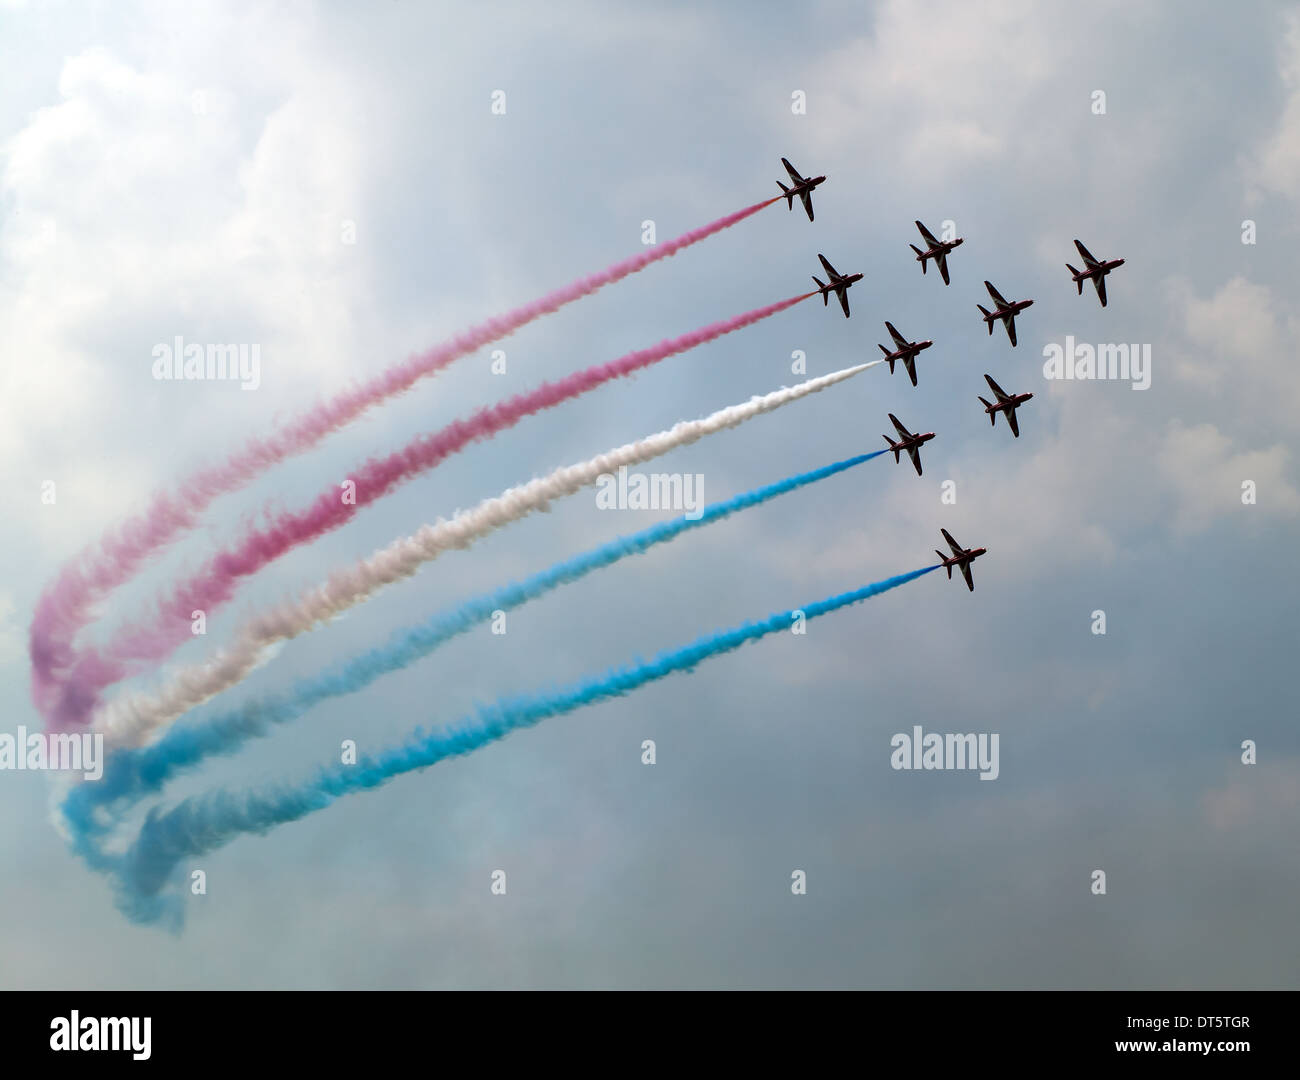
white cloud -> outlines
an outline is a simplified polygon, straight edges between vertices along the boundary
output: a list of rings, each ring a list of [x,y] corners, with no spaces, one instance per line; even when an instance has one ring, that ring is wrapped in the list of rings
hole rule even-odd
[[[1246,183],[1249,197],[1258,198],[1259,188],[1294,200],[1300,187],[1300,13],[1291,10],[1285,17],[1278,47],[1278,73],[1287,94],[1276,130],[1254,158],[1248,162]]]
[[[1175,420],[1164,434],[1156,459],[1160,471],[1177,496],[1176,515],[1173,526],[1180,531],[1192,532],[1204,527],[1217,517],[1235,514],[1293,517],[1300,512],[1300,494],[1285,478],[1290,454],[1284,445],[1277,444],[1267,449],[1234,452],[1232,440],[1209,422],[1187,427]],[[1249,506],[1242,503],[1242,483],[1251,480],[1256,485],[1258,504]]]

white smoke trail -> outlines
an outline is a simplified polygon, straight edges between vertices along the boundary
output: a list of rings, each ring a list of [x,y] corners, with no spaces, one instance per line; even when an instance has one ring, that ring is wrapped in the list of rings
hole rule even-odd
[[[232,643],[205,662],[176,670],[164,686],[150,693],[123,697],[110,703],[94,720],[93,729],[103,731],[109,747],[145,745],[156,732],[189,710],[240,682],[264,660],[274,645],[308,631],[367,599],[380,588],[414,575],[421,566],[448,550],[468,547],[472,542],[534,511],[546,509],[552,501],[572,494],[621,467],[642,463],[838,383],[884,361],[878,360],[841,370],[722,409],[706,417],[677,423],[674,427],[525,483],[453,516],[421,527],[414,535],[397,540],[356,565],[333,572],[324,584],[255,617],[238,629]]]

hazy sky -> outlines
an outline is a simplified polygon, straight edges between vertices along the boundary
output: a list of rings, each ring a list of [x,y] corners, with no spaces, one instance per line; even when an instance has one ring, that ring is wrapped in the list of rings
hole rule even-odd
[[[112,597],[87,639],[96,642],[266,507],[300,507],[362,462],[487,402],[808,288],[818,252],[867,278],[852,290],[853,319],[813,301],[540,416],[451,460],[256,576],[175,660],[200,661],[248,615],[401,535],[532,476],[801,378],[876,356],[886,320],[936,345],[919,358],[919,387],[880,366],[835,389],[663,458],[647,470],[700,473],[711,501],[884,444],[888,413],[938,437],[923,450],[924,477],[885,457],[591,576],[511,615],[505,636],[483,629],[173,786],[165,796],[306,776],[350,738],[372,749],[497,697],[570,679],[931,562],[941,526],[987,549],[972,594],[938,574],[603,705],[578,711],[195,861],[209,882],[179,935],[130,924],[50,824],[46,776],[0,773],[0,987],[1297,987],[1300,968],[1300,742],[1295,725],[1300,307],[1294,299],[1300,181],[1300,19],[1291,5],[962,2],[850,4],[18,4],[0,1],[0,458],[10,497],[0,521],[0,733],[41,722],[31,702],[25,635],[37,597],[65,560],[145,499],[321,399],[473,324],[638,251],[647,219],[661,241],[774,193],[782,155],[819,176],[814,223],[780,205],[508,338],[506,375],[481,351],[214,506],[202,526]],[[238,689],[188,719],[291,685],[462,599],[669,514],[599,509],[588,491],[438,563],[283,651]],[[892,770],[890,739],[911,729],[999,734],[1000,776]],[[152,349],[176,338],[259,344],[261,386],[153,380]],[[1150,345],[1151,386],[1044,379],[1043,347],[1075,341]],[[914,218],[961,234],[948,287],[913,261]],[[1099,257],[1122,257],[1105,309],[1068,279],[1077,236]],[[1018,319],[1019,347],[979,322],[984,279],[1035,305]],[[1021,439],[982,415],[983,373],[1035,398],[1020,410]]]

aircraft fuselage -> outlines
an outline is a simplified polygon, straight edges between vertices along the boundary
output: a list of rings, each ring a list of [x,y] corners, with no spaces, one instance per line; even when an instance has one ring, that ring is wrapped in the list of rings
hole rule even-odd
[[[984,316],[984,321],[988,322],[996,318],[1006,319],[1014,317],[1024,310],[1033,305],[1034,300],[1025,300],[1010,304],[1005,307],[1000,307]]]
[[[960,567],[987,553],[987,548],[979,548],[977,549],[966,549],[961,555],[945,558],[943,564],[945,567],[950,566]]]
[[[953,241],[947,242],[941,242],[916,256],[918,261],[923,261],[941,255],[945,255],[949,253],[964,242],[964,238],[958,238]]]
[[[864,273],[855,273],[855,274],[839,277],[826,284],[819,284],[819,293],[826,293],[837,292],[850,286],[864,277]]]
[[[913,357],[933,345],[933,341],[928,340],[917,342],[913,342],[886,355],[885,359],[890,360],[901,360]]]
[[[1080,272],[1074,276],[1074,280],[1079,281],[1086,280],[1097,277],[1103,277],[1114,269],[1124,264],[1124,259],[1107,260]]]
[[[1011,410],[1016,408],[1033,397],[1033,393],[1023,393],[1019,394],[1011,395],[1009,400],[997,402],[985,408],[987,413],[992,413],[998,411],[1004,411]]]

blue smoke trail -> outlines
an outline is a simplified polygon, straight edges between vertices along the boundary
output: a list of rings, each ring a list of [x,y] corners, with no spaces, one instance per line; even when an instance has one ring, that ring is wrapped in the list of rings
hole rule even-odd
[[[185,800],[164,813],[150,811],[135,842],[121,855],[97,852],[100,868],[111,868],[118,890],[118,905],[133,921],[180,924],[182,910],[179,898],[158,895],[182,859],[210,853],[244,833],[261,833],[326,808],[341,796],[380,786],[403,773],[426,768],[448,757],[467,754],[514,731],[591,704],[630,693],[648,683],[677,672],[690,671],[703,661],[792,626],[798,611],[810,620],[896,588],[940,568],[936,564],[836,595],[804,607],[775,613],[764,619],[707,635],[681,648],[664,652],[649,661],[616,668],[549,692],[513,696],[482,707],[455,726],[428,733],[418,727],[406,742],[373,755],[362,755],[355,764],[323,767],[314,778],[296,785],[240,794],[222,790]]]
[[[631,555],[642,553],[651,547],[846,470],[889,452],[884,450],[854,456],[709,505],[697,518],[680,517],[614,540],[526,578],[473,599],[414,628],[396,632],[387,643],[357,656],[340,669],[299,681],[290,692],[246,704],[197,725],[172,727],[160,741],[148,747],[116,751],[99,782],[78,785],[65,800],[63,811],[81,853],[90,855],[79,841],[106,831],[110,824],[95,813],[95,808],[117,804],[121,808],[160,790],[174,776],[199,764],[208,756],[233,753],[247,740],[265,734],[272,726],[290,722],[327,698],[359,692],[382,676],[421,659],[453,637],[489,620],[496,610],[507,611]]]

